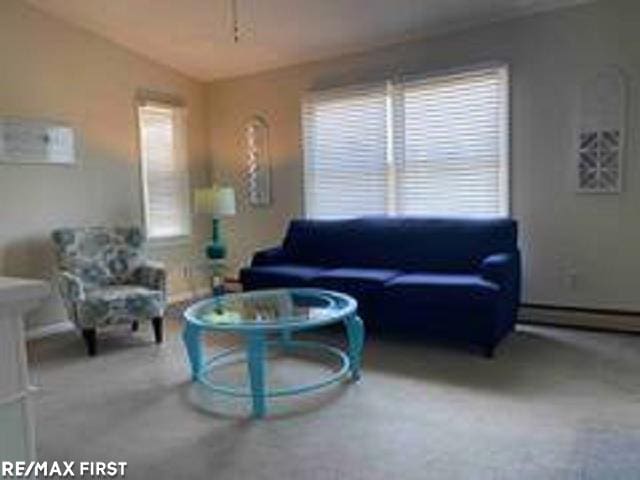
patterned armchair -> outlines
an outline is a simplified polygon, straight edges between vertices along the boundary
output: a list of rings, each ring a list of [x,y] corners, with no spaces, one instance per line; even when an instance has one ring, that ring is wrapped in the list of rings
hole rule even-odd
[[[139,321],[152,320],[156,343],[162,343],[162,319],[166,302],[166,275],[163,266],[146,261],[144,255],[144,237],[138,227],[119,228],[91,227],[78,229],[64,228],[56,230],[51,234],[56,250],[59,270],[58,281],[61,295],[69,315],[83,334],[89,355],[96,355],[96,333],[98,328],[121,323],[130,323],[134,332],[138,329]]]

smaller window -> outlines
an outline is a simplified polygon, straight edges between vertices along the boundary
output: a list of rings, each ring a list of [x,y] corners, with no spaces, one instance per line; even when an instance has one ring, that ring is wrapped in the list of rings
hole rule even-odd
[[[146,103],[138,107],[141,165],[145,228],[148,239],[168,239],[188,236],[191,232],[189,197],[189,184],[186,154],[186,139],[185,110],[181,107],[156,103]]]

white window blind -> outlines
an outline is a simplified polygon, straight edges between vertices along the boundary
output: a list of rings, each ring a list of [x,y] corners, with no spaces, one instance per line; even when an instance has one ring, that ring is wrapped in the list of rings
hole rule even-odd
[[[508,214],[508,76],[506,67],[491,67],[438,76],[408,78],[379,87],[367,95],[349,93],[361,91],[353,88],[316,93],[310,96],[304,107],[306,212],[308,217],[331,218],[369,214],[499,216]],[[362,104],[362,97],[378,108],[353,108]],[[351,173],[349,177],[335,175],[347,167]],[[371,178],[375,171],[375,182],[365,184],[363,180]],[[375,155],[368,149],[375,144]]]
[[[486,69],[466,73],[406,81],[402,84],[403,124],[402,135],[399,140],[403,145],[404,157],[398,167],[398,211],[404,214],[454,215],[506,215],[508,202],[506,194],[507,174],[506,69]]]
[[[147,236],[151,239],[163,239],[180,237],[189,235],[191,231],[189,200],[189,186],[186,153],[186,136],[185,113],[184,108],[152,103],[138,106],[145,224]]]
[[[305,165],[305,208],[308,216],[313,217],[333,218],[381,213],[386,211],[387,199],[387,135],[387,99],[386,84],[372,85],[320,92],[312,95],[305,101],[303,109]]]

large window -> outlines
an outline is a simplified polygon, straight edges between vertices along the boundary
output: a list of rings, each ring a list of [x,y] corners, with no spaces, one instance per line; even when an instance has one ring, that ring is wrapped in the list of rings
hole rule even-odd
[[[409,77],[377,84],[315,92],[308,96],[303,107],[305,166],[305,208],[307,216],[313,218],[336,218],[372,214],[490,216],[508,215],[508,77],[506,67],[490,67],[453,74],[425,77]]]
[[[145,227],[149,239],[170,239],[188,236],[191,230],[189,203],[189,186],[186,156],[186,132],[184,108],[156,103],[146,103],[138,106],[138,112],[141,158]]]

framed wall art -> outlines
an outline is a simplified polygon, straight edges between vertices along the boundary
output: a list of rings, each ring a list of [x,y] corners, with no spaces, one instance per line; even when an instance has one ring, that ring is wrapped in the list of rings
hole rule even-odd
[[[580,92],[580,115],[577,135],[576,174],[577,191],[581,193],[619,193],[622,189],[626,118],[626,84],[623,72],[618,67],[605,67],[582,84]]]
[[[8,117],[0,117],[0,163],[9,164],[70,165],[76,164],[76,148],[75,134],[73,128],[63,123],[45,120]]]

